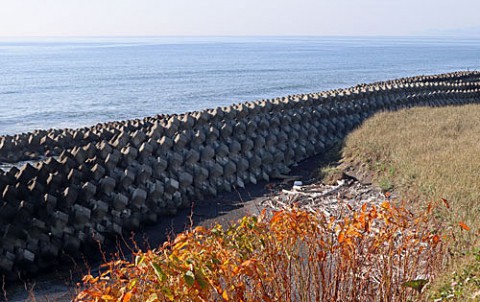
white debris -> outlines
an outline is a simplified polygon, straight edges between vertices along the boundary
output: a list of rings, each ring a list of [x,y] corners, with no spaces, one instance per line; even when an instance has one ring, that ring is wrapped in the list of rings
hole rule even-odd
[[[339,180],[335,186],[316,183],[309,185],[304,185],[303,182],[295,181],[292,190],[285,189],[271,197],[261,202],[263,206],[271,209],[278,210],[290,208],[294,205],[299,208],[311,211],[319,211],[328,216],[340,217],[341,213],[348,209],[360,209],[365,202],[370,205],[374,204],[378,205],[386,199],[382,193],[370,186],[363,185],[357,181],[351,180]]]

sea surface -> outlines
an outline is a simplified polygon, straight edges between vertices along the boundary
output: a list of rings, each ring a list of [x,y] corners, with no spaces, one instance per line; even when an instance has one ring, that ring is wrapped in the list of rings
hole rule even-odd
[[[446,38],[379,38],[317,37],[215,37],[121,38],[0,39],[0,135],[20,133],[42,128],[57,128],[90,126],[100,122],[137,118],[163,113],[179,113],[265,98],[272,98],[291,94],[317,92],[334,88],[348,87],[356,84],[422,74],[442,73],[451,71],[480,69],[480,40]]]

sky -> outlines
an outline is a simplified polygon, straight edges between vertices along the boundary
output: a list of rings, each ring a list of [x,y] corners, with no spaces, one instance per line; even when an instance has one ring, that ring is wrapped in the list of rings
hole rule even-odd
[[[480,36],[480,1],[475,0],[285,0],[0,0],[0,37],[70,36],[220,36],[293,35],[377,36],[459,35]]]

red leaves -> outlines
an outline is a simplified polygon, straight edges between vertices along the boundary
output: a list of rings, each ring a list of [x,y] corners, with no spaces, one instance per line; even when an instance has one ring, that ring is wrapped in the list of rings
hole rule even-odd
[[[460,222],[459,221],[459,225],[463,230],[468,231],[470,231],[470,227],[465,224],[466,223]]]
[[[129,302],[131,300],[132,296],[132,292],[130,291],[126,293],[123,297],[121,301],[124,302]]]
[[[391,205],[390,202],[386,201],[385,201],[381,203],[381,207],[386,210],[390,210]]]
[[[449,203],[448,202],[445,198],[441,198],[442,201],[447,209],[451,208],[450,207]]]
[[[276,211],[278,212],[274,212],[274,214],[270,220],[270,224],[274,224],[279,222],[282,218],[282,212],[280,211]]]
[[[371,270],[371,266],[384,261],[385,257],[401,257],[400,252],[410,250],[409,256],[419,257],[435,249],[441,240],[440,235],[427,232],[427,221],[423,218],[433,216],[423,214],[420,219],[407,210],[385,200],[380,206],[363,204],[360,209],[351,207],[338,217],[294,209],[269,213],[263,210],[260,218],[246,216],[235,225],[225,230],[220,225],[210,229],[199,227],[181,234],[174,240],[166,243],[157,251],[137,252],[134,263],[119,260],[103,265],[104,272],[99,277],[85,276],[83,280],[85,289],[77,297],[76,301],[117,301],[121,302],[138,301],[285,301],[299,293],[288,292],[301,286],[303,271],[295,271],[307,264],[310,272],[318,275],[309,276],[312,286],[321,286],[322,290],[313,288],[313,292],[330,293],[329,288],[338,281],[332,280],[324,276],[336,276],[346,283],[359,282],[355,273],[363,269]],[[315,300],[333,300],[331,296],[321,296]],[[375,292],[372,285],[367,285],[371,295]],[[460,227],[465,230],[470,228],[461,222]],[[356,295],[345,293],[345,299]],[[417,230],[426,230],[421,235]],[[402,287],[400,283],[392,286]],[[399,273],[392,268],[392,273]],[[309,301],[305,295],[303,300]]]
[[[250,259],[245,261],[239,266],[237,271],[240,273],[246,274],[246,275],[251,277],[255,276],[256,272],[257,260],[253,259]]]

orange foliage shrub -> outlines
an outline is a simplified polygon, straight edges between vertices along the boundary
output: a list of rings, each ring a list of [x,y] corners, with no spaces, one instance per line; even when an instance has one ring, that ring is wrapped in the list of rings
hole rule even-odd
[[[441,235],[434,232],[439,227],[432,223],[431,207],[422,215],[415,215],[404,208],[385,202],[378,206],[365,204],[359,209],[346,213],[340,218],[328,217],[322,213],[294,209],[268,213],[264,211],[260,217],[247,216],[230,228],[224,229],[218,225],[210,229],[198,227],[180,234],[175,240],[165,243],[160,249],[137,253],[133,262],[120,260],[104,264],[104,272],[97,276],[85,275],[83,287],[75,301],[248,301],[405,301],[419,298],[421,290],[440,261],[442,245]]]

